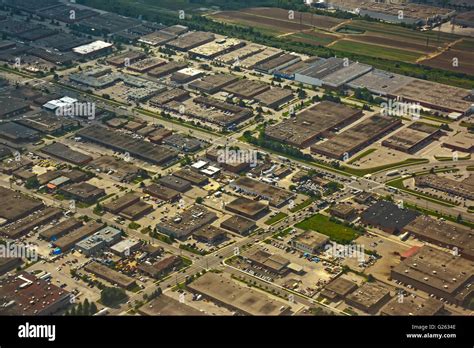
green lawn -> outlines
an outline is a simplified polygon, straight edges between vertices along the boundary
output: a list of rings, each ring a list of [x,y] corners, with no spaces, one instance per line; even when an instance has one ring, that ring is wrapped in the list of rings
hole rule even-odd
[[[266,225],[270,225],[274,224],[288,216],[286,213],[280,212],[274,216],[270,218],[266,221],[265,222]]]
[[[329,217],[318,213],[307,219],[295,225],[295,227],[300,228],[304,230],[312,230],[329,236],[331,240],[341,244],[347,244],[356,238],[359,234],[356,230],[350,227],[346,226],[341,223],[337,223],[330,221]]]

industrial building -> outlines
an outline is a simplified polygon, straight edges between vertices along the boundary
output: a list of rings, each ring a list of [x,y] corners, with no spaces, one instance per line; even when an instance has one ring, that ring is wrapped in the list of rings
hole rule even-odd
[[[288,266],[290,264],[289,260],[281,256],[276,254],[272,254],[260,249],[258,249],[243,257],[247,260],[251,262],[251,264],[256,266],[261,267],[274,274],[283,275],[289,271]]]
[[[0,110],[0,119],[5,119],[25,113],[31,110],[30,103],[22,99],[9,96],[0,96],[0,104],[3,106]]]
[[[403,125],[400,119],[388,116],[374,115],[369,118],[364,120],[353,127],[338,134],[324,142],[316,144],[311,147],[311,152],[326,156],[332,158],[341,160],[349,157],[371,144],[382,137],[389,132]]]
[[[19,124],[12,122],[0,123],[0,138],[5,139],[14,143],[20,143],[35,142],[41,138],[40,133],[34,130]]]
[[[342,128],[362,117],[362,111],[340,104],[328,101],[323,101],[300,113],[278,124],[266,127],[265,134],[270,139],[301,148],[308,147],[319,138],[327,137],[332,132]]]
[[[189,98],[191,94],[187,91],[183,89],[179,88],[173,88],[162,92],[150,99],[149,103],[153,106],[158,107],[163,107],[167,104],[173,101],[183,101]]]
[[[214,245],[219,243],[225,239],[227,234],[224,230],[214,226],[210,225],[209,226],[205,226],[202,228],[193,233],[193,237],[197,240],[204,243]]]
[[[136,251],[137,251],[141,248],[142,244],[139,240],[133,239],[125,239],[111,246],[110,249],[113,253],[121,257],[127,257],[129,256]]]
[[[167,175],[169,176],[164,176],[158,179],[157,183],[161,185],[171,189],[182,193],[187,191],[192,188],[191,187],[191,183],[188,181],[172,175]]]
[[[268,74],[273,74],[275,71],[283,69],[296,63],[301,61],[301,57],[293,54],[288,53],[284,53],[284,54],[266,61],[262,63],[255,66],[254,70]]]
[[[427,246],[422,246],[418,252],[402,261],[391,270],[391,278],[420,290],[458,305],[467,306],[474,295],[473,290],[471,285],[474,279],[474,266],[471,260],[459,256],[455,256],[452,252],[445,252],[438,249]]]
[[[260,202],[243,197],[240,197],[225,205],[225,209],[229,211],[243,216],[254,220],[258,220],[269,212],[268,205]]]
[[[76,47],[72,49],[72,51],[83,58],[87,58],[89,59],[96,58],[100,56],[108,54],[112,51],[113,44],[109,43],[99,40],[98,40],[91,43]]]
[[[240,79],[238,81],[224,87],[223,90],[226,92],[243,99],[251,99],[257,95],[262,93],[270,89],[270,85],[260,81],[247,79]]]
[[[209,272],[195,279],[192,283],[187,285],[188,289],[193,292],[201,294],[206,298],[218,304],[235,310],[245,315],[269,315],[274,316],[291,314],[290,308],[282,302],[268,297],[262,293],[248,288],[249,287],[243,287],[233,280],[225,278],[222,274],[217,274],[212,272]]]
[[[88,163],[87,167],[99,172],[106,173],[115,180],[119,182],[132,182],[136,178],[142,174],[143,170],[139,167],[129,162],[127,162],[119,158],[106,155],[102,155],[104,156],[99,157]]]
[[[188,181],[194,185],[201,186],[207,184],[209,181],[207,177],[196,172],[192,170],[186,169],[180,169],[180,170],[173,172],[172,175],[184,180]]]
[[[417,152],[434,140],[438,138],[443,134],[440,128],[425,123],[417,122],[401,130],[383,141],[381,145],[403,152],[413,154]]]
[[[225,74],[221,73],[223,74],[208,75],[198,80],[189,83],[188,87],[199,91],[203,93],[210,94],[214,94],[222,90],[224,87],[237,81],[238,77],[234,75],[229,74]]]
[[[71,163],[75,165],[85,165],[93,159],[91,156],[84,154],[78,151],[72,149],[68,146],[58,142],[54,142],[48,145],[47,145],[41,149],[42,152],[55,158]]]
[[[101,197],[105,196],[105,190],[97,187],[93,185],[86,182],[80,183],[75,183],[64,186],[60,188],[61,193],[67,197],[76,201],[85,203],[90,204],[94,203]]]
[[[328,299],[333,302],[336,302],[346,298],[346,296],[352,292],[357,289],[357,284],[350,280],[339,276],[327,284],[321,292],[321,296]]]
[[[423,297],[404,296],[402,301],[398,296],[390,300],[381,310],[379,315],[396,316],[430,316],[441,315],[444,310],[444,303],[438,300],[431,298],[424,299]]]
[[[161,31],[156,31],[148,34],[141,37],[138,41],[152,46],[157,46],[162,45],[174,39],[176,39],[176,35],[160,30]]]
[[[468,153],[474,153],[474,135],[470,133],[464,132],[460,132],[443,140],[443,146],[454,151],[458,151]]]
[[[16,239],[21,237],[29,233],[39,226],[44,225],[50,222],[55,219],[59,218],[63,213],[61,209],[54,207],[47,207],[41,210],[36,211],[25,217],[19,220],[13,222],[7,225],[3,225],[0,229],[0,235],[3,235],[11,239]]]
[[[177,214],[175,217],[165,217],[162,222],[158,223],[156,227],[157,231],[172,237],[180,239],[186,238],[194,232],[211,223],[218,218],[214,212],[209,211],[204,207],[196,204]]]
[[[25,271],[16,274],[7,276],[0,281],[0,315],[14,315],[21,316],[25,315],[32,316],[41,316],[57,314],[58,311],[65,309],[71,304],[71,294],[67,291],[36,276]]]
[[[144,52],[136,51],[127,51],[127,52],[116,55],[112,57],[107,58],[106,61],[107,63],[116,67],[122,67],[127,66],[136,62],[146,57],[146,55]]]
[[[155,279],[159,279],[169,273],[181,266],[183,261],[180,256],[172,255],[164,258],[150,265],[145,263],[139,265],[138,270],[147,275]]]
[[[112,227],[105,227],[92,235],[80,241],[75,245],[75,249],[79,251],[86,256],[90,256],[95,254],[104,249],[105,247],[110,246],[116,243],[121,240],[122,231]]]
[[[277,110],[279,108],[283,105],[289,102],[295,98],[292,89],[286,89],[275,87],[255,96],[255,100],[263,106]]]
[[[191,103],[187,103],[184,114],[193,118],[221,126],[221,127],[226,128],[237,125],[252,117],[253,114],[251,108],[242,107],[212,98],[200,96],[194,99]],[[180,107],[176,105],[175,109]]]
[[[177,151],[139,139],[135,139],[131,136],[113,131],[101,126],[90,126],[79,131],[76,134],[84,139],[88,140],[124,153],[129,153],[130,155],[149,162],[160,165],[168,162],[177,157],[178,153]]]
[[[171,75],[170,80],[178,84],[185,84],[197,79],[205,75],[205,72],[201,70],[189,67],[184,68],[177,71]]]
[[[248,235],[252,230],[256,228],[256,224],[255,221],[248,219],[238,215],[234,215],[221,222],[220,227],[236,233],[242,236]]]
[[[294,197],[294,194],[290,192],[280,188],[258,181],[251,179],[247,177],[240,177],[240,178],[230,183],[230,186],[238,191],[242,191],[245,193],[259,197],[265,200],[268,200],[270,205],[274,207],[280,207],[286,204],[290,199]]]
[[[86,238],[105,227],[105,224],[94,221],[91,221],[77,229],[70,232],[56,240],[52,242],[54,246],[58,248],[63,252],[65,252],[74,247],[77,243]]]
[[[391,298],[390,294],[390,290],[383,284],[379,282],[366,282],[361,286],[346,297],[346,303],[367,313],[376,314],[381,307],[388,302]]]
[[[98,277],[103,279],[109,282],[114,285],[116,285],[125,289],[132,289],[136,284],[134,279],[97,262],[93,260],[93,262],[87,264],[84,268],[86,271],[91,273]]]
[[[158,297],[140,307],[138,311],[141,315],[150,316],[201,316],[206,314],[190,306],[164,294],[163,294]]]
[[[264,49],[254,53],[244,58],[240,59],[237,65],[243,68],[248,69],[253,69],[257,66],[266,62],[270,60],[278,57],[283,54],[283,51],[277,48],[271,47],[264,47]]]
[[[244,46],[246,44],[238,39],[232,38],[224,38],[209,42],[189,50],[188,55],[191,57],[211,60],[221,55],[229,52]]]
[[[112,198],[109,202],[103,204],[103,208],[104,210],[113,214],[117,214],[126,208],[140,201],[140,197],[138,194],[131,192],[119,197]]]
[[[296,249],[304,253],[315,254],[323,250],[324,246],[329,242],[330,238],[326,235],[320,233],[316,231],[306,231],[291,239],[291,246]]]
[[[69,218],[65,220],[41,232],[40,232],[39,236],[44,239],[48,241],[55,240],[80,227],[83,225],[82,222],[73,218]]]
[[[372,205],[361,214],[361,223],[378,228],[388,233],[395,234],[399,233],[411,222],[420,215],[418,212],[408,209],[400,208],[395,204],[389,201],[381,200]]]
[[[165,46],[174,50],[186,52],[192,49],[210,42],[215,40],[215,36],[213,33],[207,32],[198,31],[189,32],[184,34],[173,40],[166,42]]]
[[[171,74],[179,70],[183,69],[187,67],[187,63],[183,62],[172,61],[167,63],[158,65],[151,69],[147,71],[147,74],[151,76],[156,78],[160,78]]]
[[[418,187],[425,188],[427,187],[461,197],[472,200],[474,199],[474,186],[469,178],[468,178],[463,181],[459,181],[444,177],[433,174],[429,174],[427,175],[420,175],[415,177],[415,185]]]
[[[187,153],[191,153],[199,151],[202,147],[202,143],[199,139],[185,135],[181,134],[173,134],[162,140],[163,144],[167,145],[180,151]]]
[[[389,1],[380,2],[351,0],[328,0],[326,6],[331,9],[337,9],[343,11],[356,12],[361,16],[365,16],[387,22],[392,23],[401,23],[417,25],[433,25],[447,21],[451,17],[456,13],[453,9],[429,6],[420,4]],[[401,10],[402,15],[399,14]]]
[[[245,45],[237,49],[221,55],[215,58],[216,61],[226,64],[230,65],[232,64],[239,65],[241,61],[248,57],[249,57],[263,51],[265,48],[265,46],[250,42],[245,42]]]
[[[135,62],[129,66],[127,68],[132,71],[140,73],[144,73],[149,71],[155,68],[166,64],[167,62],[164,60],[160,58],[156,57],[151,57]]]
[[[2,198],[0,204],[0,221],[4,223],[7,222],[12,222],[22,218],[30,215],[34,212],[44,207],[44,203],[40,200],[34,199],[22,193],[2,187],[0,187],[0,195]]]
[[[159,199],[163,201],[174,201],[178,200],[181,196],[179,192],[173,189],[166,187],[162,185],[155,184],[151,184],[143,189],[143,192],[150,195],[151,196]]]

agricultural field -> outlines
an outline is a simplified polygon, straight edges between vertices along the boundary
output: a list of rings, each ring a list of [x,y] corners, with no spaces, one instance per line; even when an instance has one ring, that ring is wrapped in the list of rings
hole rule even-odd
[[[460,72],[472,75],[474,75],[474,42],[472,41],[464,40],[459,43],[454,45],[448,50],[441,54],[429,59],[421,61],[422,64],[437,68],[449,70],[456,72]],[[453,63],[456,58],[457,62],[457,66]]]
[[[474,40],[449,33],[438,31],[421,32],[396,25],[386,23],[367,21],[359,19],[348,20],[303,12],[294,12],[293,17],[289,16],[288,10],[276,8],[247,8],[237,11],[227,11],[214,13],[210,17],[218,21],[256,28],[266,34],[283,37],[289,40],[317,46],[324,46],[338,51],[367,56],[410,63],[418,63],[433,67],[469,74],[474,74],[474,52],[473,54]],[[463,63],[456,67],[452,66],[452,57],[456,57]]]

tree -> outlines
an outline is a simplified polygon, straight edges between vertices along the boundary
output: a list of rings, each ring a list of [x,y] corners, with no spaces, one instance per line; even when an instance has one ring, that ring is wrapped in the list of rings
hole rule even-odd
[[[197,197],[195,201],[196,203],[201,204],[203,203],[203,198],[201,197]]]
[[[87,298],[84,300],[83,309],[83,314],[85,315],[89,315],[90,313],[90,304]]]
[[[93,302],[92,302],[89,308],[89,311],[90,315],[95,315],[93,314],[97,313],[98,310],[96,304]]]
[[[119,302],[124,301],[127,297],[127,296],[124,290],[120,288],[112,287],[105,287],[101,292],[101,301],[104,305],[108,306],[112,306]]]

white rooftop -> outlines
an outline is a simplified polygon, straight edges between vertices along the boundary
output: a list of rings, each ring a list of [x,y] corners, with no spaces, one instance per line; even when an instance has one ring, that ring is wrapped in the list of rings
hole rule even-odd
[[[91,43],[73,48],[73,52],[84,55],[106,48],[110,47],[113,45],[110,43],[108,43],[101,40],[98,40]]]

